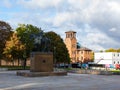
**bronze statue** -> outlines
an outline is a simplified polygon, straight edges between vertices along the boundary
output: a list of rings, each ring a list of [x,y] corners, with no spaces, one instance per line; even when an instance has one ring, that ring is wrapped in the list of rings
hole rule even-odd
[[[40,33],[32,35],[32,36],[34,40],[34,46],[33,51],[47,52],[50,52],[50,43],[51,45],[50,39],[46,37],[44,33],[41,31]]]

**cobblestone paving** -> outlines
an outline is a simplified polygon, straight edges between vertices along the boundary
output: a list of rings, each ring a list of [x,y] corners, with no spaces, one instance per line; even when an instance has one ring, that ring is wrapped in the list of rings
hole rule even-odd
[[[82,74],[76,74],[68,73],[68,75],[66,76],[56,76],[40,77],[32,77],[34,78],[28,77],[16,76],[16,71],[1,71],[0,74],[0,90],[120,90],[120,76],[118,75],[108,75],[110,76],[104,75],[98,75]]]

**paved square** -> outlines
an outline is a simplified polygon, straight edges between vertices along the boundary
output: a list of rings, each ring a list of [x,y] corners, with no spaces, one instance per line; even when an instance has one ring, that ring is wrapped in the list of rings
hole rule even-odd
[[[82,74],[76,74],[68,73],[68,76],[56,76],[40,77],[32,77],[34,78],[28,77],[16,76],[16,71],[1,71],[0,74],[0,90],[120,90],[120,76],[118,75],[108,75],[110,76],[104,75],[98,75]]]

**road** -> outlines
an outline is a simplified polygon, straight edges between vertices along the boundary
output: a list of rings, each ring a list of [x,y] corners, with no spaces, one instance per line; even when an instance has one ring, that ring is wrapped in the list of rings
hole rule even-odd
[[[98,75],[82,74],[78,74],[68,73],[68,75],[66,76],[56,76],[40,77],[28,77],[16,76],[16,71],[0,71],[0,90],[120,90],[120,76],[118,75]]]

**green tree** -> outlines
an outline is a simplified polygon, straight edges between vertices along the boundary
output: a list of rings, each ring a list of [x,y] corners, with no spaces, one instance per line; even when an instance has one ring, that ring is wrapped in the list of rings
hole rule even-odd
[[[11,27],[9,24],[3,21],[0,21],[0,59],[3,58],[3,48],[4,50],[6,40],[9,38],[12,28]],[[0,61],[1,62],[1,59]],[[1,64],[2,63],[0,63],[0,64]]]
[[[100,52],[105,52],[102,50],[100,50]]]
[[[94,52],[92,52],[92,61],[94,61]]]
[[[112,48],[105,50],[105,52],[117,52],[117,50]]]
[[[54,54],[54,63],[70,63],[70,58],[68,52],[68,51],[65,44],[64,44],[63,40],[59,35],[54,32],[50,31],[51,32],[46,32],[45,34],[51,41],[51,49],[50,47],[51,50]]]
[[[34,46],[34,41],[31,37],[31,35],[36,34],[40,32],[44,32],[41,30],[42,29],[35,26],[28,24],[27,25],[23,24],[19,24],[18,28],[16,30],[18,37],[19,37],[21,42],[25,45],[25,49],[23,54],[24,62],[24,69],[26,65],[26,59],[29,57],[30,53],[32,50]]]
[[[116,49],[111,48],[104,51],[108,52],[120,52],[120,48]]]
[[[9,40],[5,42],[7,43],[5,45],[4,52],[3,53],[8,61],[9,63],[9,61],[13,63],[14,66],[14,60],[17,59],[18,59],[18,66],[19,64],[19,59],[22,58],[22,54],[25,48],[25,47],[21,42],[17,36],[17,35],[14,31],[13,33]]]

